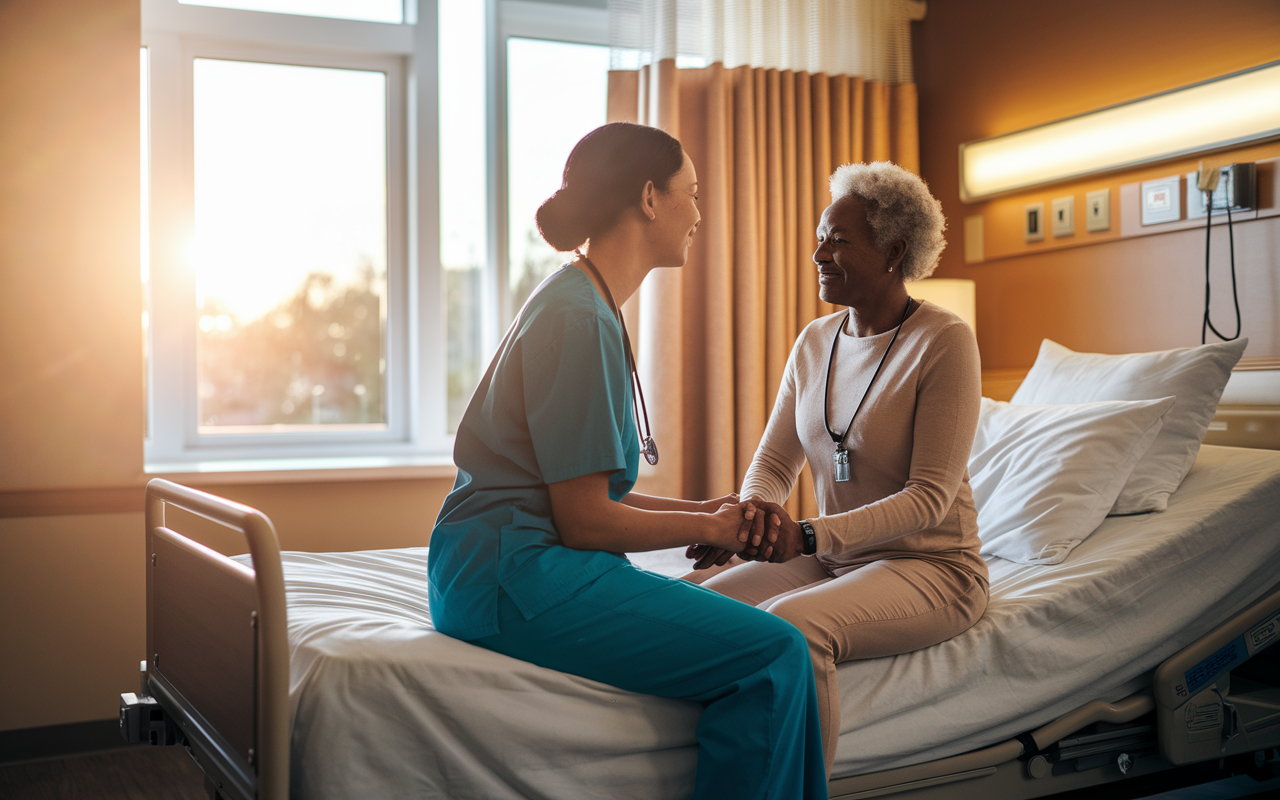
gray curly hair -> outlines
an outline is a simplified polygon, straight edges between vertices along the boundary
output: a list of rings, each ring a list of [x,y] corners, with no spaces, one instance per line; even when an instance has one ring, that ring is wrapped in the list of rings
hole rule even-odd
[[[946,244],[944,233],[947,224],[939,201],[931,195],[926,183],[918,176],[891,162],[881,162],[846,164],[837,168],[828,179],[833,202],[850,195],[856,195],[866,202],[867,215],[877,247],[886,248],[894,241],[903,240],[909,245],[900,269],[904,281],[920,280],[931,275]]]

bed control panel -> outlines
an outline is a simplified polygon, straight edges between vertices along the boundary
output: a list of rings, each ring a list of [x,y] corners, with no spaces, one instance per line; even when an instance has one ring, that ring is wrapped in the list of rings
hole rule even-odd
[[[1270,647],[1280,640],[1280,592],[1273,592],[1203,639],[1167,660],[1155,673],[1155,688],[1161,754],[1173,764],[1185,764],[1275,747],[1280,741],[1280,649]]]

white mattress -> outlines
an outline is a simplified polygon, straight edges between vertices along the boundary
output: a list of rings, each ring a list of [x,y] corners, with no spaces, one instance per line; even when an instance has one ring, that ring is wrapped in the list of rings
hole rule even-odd
[[[426,548],[352,553],[284,553],[292,658],[291,695],[294,711],[291,777],[296,798],[443,796],[452,798],[681,797],[690,793],[696,757],[694,731],[700,710],[695,704],[631,693],[512,659],[438,634],[430,628],[426,588]],[[992,597],[984,619],[960,637],[916,653],[840,665],[843,722],[835,777],[927,761],[1005,740],[1094,699],[1119,699],[1143,685],[1160,662],[1257,598],[1276,582],[1280,555],[1280,452],[1204,446],[1195,466],[1164,512],[1109,519],[1061,565],[1029,566],[991,560]],[[632,557],[638,565],[675,575],[688,566],[678,550]]]

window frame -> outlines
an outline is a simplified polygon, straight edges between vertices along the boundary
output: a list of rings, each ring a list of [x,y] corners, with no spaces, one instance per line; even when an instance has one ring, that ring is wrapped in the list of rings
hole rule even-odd
[[[498,339],[513,320],[518,309],[512,308],[510,285],[510,251],[508,245],[509,215],[507,145],[508,140],[507,97],[507,39],[512,38],[537,39],[588,45],[609,46],[607,10],[527,0],[490,0],[491,7],[496,7],[488,26],[489,136],[489,204],[490,274],[486,276],[490,294],[486,305],[497,312],[494,323],[485,327],[485,349],[490,352],[496,349]]]
[[[150,174],[148,315],[147,436],[144,447],[147,474],[233,473],[250,480],[253,473],[304,476],[323,470],[335,477],[451,473],[453,436],[447,432],[445,284],[440,252],[438,0],[404,0],[404,23],[394,24],[187,5],[174,0],[142,0],[142,44],[148,51]],[[387,287],[386,372],[387,424],[385,429],[201,434],[198,427],[195,274],[186,264],[185,246],[194,232],[194,59],[201,57],[381,71],[387,75]],[[511,319],[507,233],[507,38],[516,37],[608,46],[606,9],[532,0],[480,0],[485,3],[487,225],[481,314],[483,351],[493,353]]]
[[[421,390],[440,383],[420,378],[444,371],[443,325],[431,324],[440,315],[416,313],[440,305],[438,204],[432,192],[416,192],[417,186],[437,186],[436,29],[434,2],[422,2],[423,24],[414,24],[418,4],[407,3],[404,25],[183,5],[174,0],[143,0],[142,45],[148,49],[151,144],[149,311],[148,437],[144,446],[147,473],[164,473],[253,462],[265,469],[274,461],[318,460],[331,465],[344,458],[382,463],[446,463],[450,442],[443,425],[444,393]],[[386,424],[381,430],[315,430],[201,433],[198,422],[195,274],[186,263],[185,247],[194,232],[194,64],[197,57],[374,71],[386,74],[387,186],[387,317],[384,335]]]

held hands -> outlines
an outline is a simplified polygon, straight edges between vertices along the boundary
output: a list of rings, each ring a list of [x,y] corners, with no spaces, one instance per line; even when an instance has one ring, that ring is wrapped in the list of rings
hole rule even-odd
[[[752,498],[735,506],[725,504],[715,516],[723,520],[727,511],[733,510],[740,513],[735,539],[724,540],[689,546],[685,556],[695,560],[694,569],[699,570],[726,564],[735,553],[742,559],[782,563],[800,555],[803,549],[803,536],[799,526],[780,505]]]
[[[749,557],[754,556],[763,538],[763,531],[757,532],[753,539],[753,522],[746,519],[744,513],[747,504],[738,503],[735,494],[722,499],[735,501],[722,503],[717,511],[710,514],[709,527],[705,534],[704,543],[689,546],[686,551],[686,557],[697,560],[696,569],[705,569],[715,565],[725,565],[735,554],[744,553]],[[705,505],[720,501],[707,501]]]
[[[749,502],[759,507],[754,513],[759,516],[768,515],[771,546],[768,551],[760,554],[756,559],[773,563],[783,563],[801,555],[803,551],[803,533],[798,522],[791,519],[787,511],[779,504],[753,499]]]

